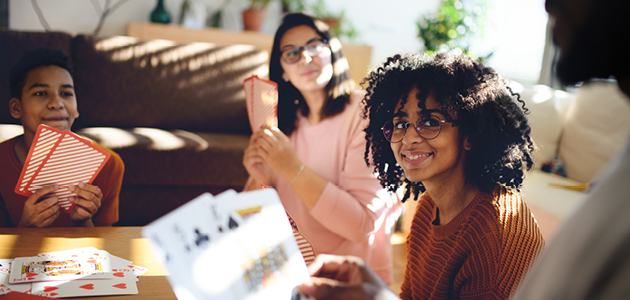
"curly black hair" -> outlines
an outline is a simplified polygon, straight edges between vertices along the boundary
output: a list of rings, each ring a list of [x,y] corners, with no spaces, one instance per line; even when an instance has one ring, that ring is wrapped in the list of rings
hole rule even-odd
[[[281,39],[288,30],[298,26],[306,25],[314,29],[321,38],[326,40],[332,52],[331,62],[333,66],[333,76],[326,88],[328,97],[321,113],[322,119],[334,116],[342,112],[349,102],[349,95],[354,89],[355,85],[350,76],[348,63],[343,54],[341,44],[330,28],[322,21],[311,16],[299,13],[292,13],[285,16],[282,23],[276,31],[270,57],[269,74],[269,79],[277,83],[278,87],[278,103],[277,112],[279,129],[287,135],[291,134],[296,127],[296,112],[300,111],[303,116],[308,116],[309,108],[306,104],[302,94],[295,88],[291,82],[286,82],[282,79],[283,71],[280,61],[281,55],[280,43]]]
[[[397,163],[389,142],[382,134],[381,127],[387,121],[392,119],[398,102],[405,99],[409,91],[416,87],[420,91],[417,95],[419,106],[424,106],[424,102],[431,91],[435,92],[435,99],[443,111],[454,111],[458,117],[454,125],[459,126],[462,136],[468,136],[472,149],[468,152],[465,167],[466,176],[483,192],[491,192],[498,184],[511,189],[520,190],[525,172],[533,166],[532,153],[536,148],[530,136],[531,130],[526,117],[528,111],[523,100],[508,87],[508,82],[492,69],[465,55],[457,55],[449,53],[440,53],[432,56],[426,54],[396,55],[391,57],[381,66],[371,71],[363,82],[368,87],[364,100],[364,118],[369,118],[369,125],[364,130],[366,134],[366,142],[365,160],[368,165],[373,165],[382,186],[392,193],[405,183],[406,189],[403,201],[409,198],[413,191],[416,200],[420,192],[424,192],[424,187],[421,182],[410,182],[405,178],[404,171]]]
[[[47,66],[57,66],[67,70],[74,81],[74,69],[69,57],[60,50],[44,48],[37,48],[25,51],[21,58],[15,64],[10,71],[9,80],[9,89],[12,98],[22,99],[22,90],[29,72],[40,67]]]

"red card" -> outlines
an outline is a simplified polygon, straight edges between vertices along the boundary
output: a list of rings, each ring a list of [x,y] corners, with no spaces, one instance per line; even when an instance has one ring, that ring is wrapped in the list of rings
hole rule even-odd
[[[56,142],[51,148],[38,147],[40,140],[47,136],[46,131],[59,131],[42,124],[38,127],[38,131],[34,140],[35,148],[33,155],[29,154],[23,168],[24,177],[29,176],[29,178],[19,177],[15,192],[22,195],[29,196],[42,187],[57,183],[60,187],[55,194],[59,198],[60,204],[64,211],[69,213],[75,205],[68,200],[76,194],[69,191],[68,187],[82,182],[91,184],[110,157],[109,153],[93,145],[91,141],[66,130],[61,133]],[[45,149],[49,152],[42,160],[34,153],[39,153],[41,149]],[[34,173],[31,166],[34,157],[38,159]]]
[[[49,299],[53,299],[53,298],[28,294],[12,291],[2,297],[2,300],[34,300]]]
[[[261,79],[256,74],[244,80],[244,87],[246,94],[246,103],[252,132],[256,131],[263,126],[267,125],[268,126],[277,127],[277,114],[278,94],[277,85],[275,82],[265,79]]]

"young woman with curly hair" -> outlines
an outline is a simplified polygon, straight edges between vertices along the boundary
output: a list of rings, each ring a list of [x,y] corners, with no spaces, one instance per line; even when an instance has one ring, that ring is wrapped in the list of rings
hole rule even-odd
[[[366,120],[362,118],[361,101],[365,92],[354,87],[349,75],[347,62],[343,56],[340,42],[323,21],[298,13],[286,15],[276,33],[270,58],[269,78],[278,84],[278,128],[265,128],[253,134],[244,155],[243,163],[250,176],[245,190],[261,188],[260,183],[275,188],[286,211],[295,222],[300,233],[311,243],[315,253],[361,256],[387,283],[393,282],[392,248],[390,239],[400,202],[397,198],[391,196],[381,187],[372,170],[363,160]]]
[[[382,185],[392,191],[403,185],[407,190],[405,197],[419,200],[407,242],[408,260],[400,296],[404,299],[508,299],[542,247],[544,242],[536,221],[519,194],[525,171],[532,167],[533,144],[523,102],[508,86],[507,82],[493,70],[464,55],[438,54],[433,57],[419,54],[393,57],[368,75],[365,113],[369,120],[366,135],[365,160],[374,165]],[[351,295],[368,299],[393,295],[384,285],[374,278],[361,261],[353,258],[323,257],[311,264],[312,280],[301,286],[303,292],[318,299]]]

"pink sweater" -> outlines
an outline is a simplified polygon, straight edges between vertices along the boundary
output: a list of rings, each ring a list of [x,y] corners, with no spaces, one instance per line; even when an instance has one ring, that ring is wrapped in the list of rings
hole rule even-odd
[[[363,131],[368,121],[361,118],[360,102],[363,96],[363,92],[354,92],[345,111],[314,126],[309,124],[305,117],[299,115],[297,129],[291,134],[290,139],[299,159],[306,165],[329,182],[314,208],[309,211],[295,193],[288,182],[282,178],[276,178],[272,185],[277,191],[286,210],[294,219],[300,231],[312,244],[317,254],[355,255],[361,257],[388,285],[393,282],[392,267],[392,250],[390,239],[396,219],[399,214],[400,202],[393,196],[389,196],[372,173],[372,168],[367,166],[364,160],[365,144],[365,135]]]

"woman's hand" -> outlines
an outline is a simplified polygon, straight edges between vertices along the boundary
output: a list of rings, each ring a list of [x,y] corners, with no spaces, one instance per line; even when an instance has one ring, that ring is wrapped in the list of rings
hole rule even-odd
[[[57,196],[51,194],[58,189],[58,185],[50,185],[42,188],[34,192],[25,202],[22,215],[18,223],[18,227],[47,227],[60,215],[60,208]]]
[[[261,157],[273,171],[284,177],[287,181],[291,182],[296,173],[300,168],[301,164],[289,139],[285,134],[276,127],[267,127],[260,131],[256,138],[256,144],[259,148],[259,154]]]
[[[245,151],[243,159],[243,164],[250,176],[254,177],[255,180],[263,184],[268,185],[272,182],[273,171],[265,161],[260,154],[260,148],[256,142],[259,137],[261,133],[260,131],[251,135],[249,144]]]

